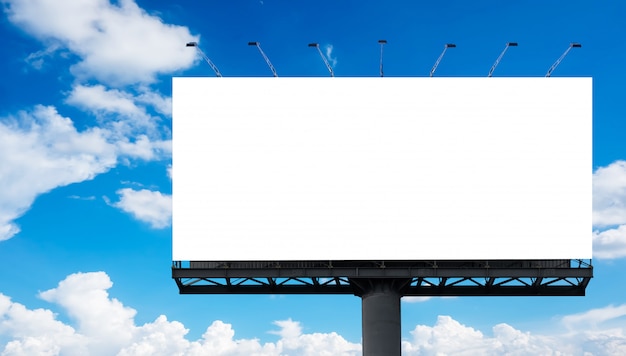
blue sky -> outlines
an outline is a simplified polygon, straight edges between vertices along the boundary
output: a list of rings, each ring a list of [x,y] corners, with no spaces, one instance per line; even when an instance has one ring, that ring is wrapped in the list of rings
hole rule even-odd
[[[338,76],[378,76],[379,39],[385,39],[385,76],[426,76],[446,42],[459,46],[448,51],[437,70],[436,76],[485,76],[506,42],[515,41],[520,46],[509,50],[493,76],[542,76],[571,42],[579,42],[552,75],[593,77],[594,97],[594,202],[594,277],[584,297],[406,299],[402,305],[403,348],[406,355],[454,354],[470,348],[478,354],[554,354],[626,354],[626,296],[621,287],[626,279],[626,161],[624,92],[626,51],[621,46],[621,34],[626,33],[625,2],[551,1],[506,2],[497,1],[379,2],[369,1],[144,1],[2,0],[0,62],[0,241],[0,351],[4,355],[39,354],[118,354],[314,355],[359,355],[360,343],[360,300],[353,296],[180,296],[171,277],[171,77],[176,76],[212,76],[211,68],[183,44],[195,40],[225,76],[270,76],[270,72],[257,51],[246,43],[258,40],[281,76],[328,76],[319,55],[305,45],[318,41]]]

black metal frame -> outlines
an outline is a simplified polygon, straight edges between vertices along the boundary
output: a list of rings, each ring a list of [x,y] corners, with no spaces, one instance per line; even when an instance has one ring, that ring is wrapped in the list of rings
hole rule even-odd
[[[427,261],[233,261],[223,262],[209,261],[173,262],[172,274],[181,294],[346,294],[359,295],[372,280],[382,279],[394,281],[403,296],[585,296],[585,290],[593,275],[591,260],[576,260],[563,259],[559,260]]]

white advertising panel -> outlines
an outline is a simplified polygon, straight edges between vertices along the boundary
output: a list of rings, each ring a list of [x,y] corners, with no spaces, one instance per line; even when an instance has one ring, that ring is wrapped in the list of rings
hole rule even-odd
[[[173,78],[173,260],[193,261],[266,260],[417,260],[486,259],[559,259],[591,258],[592,170],[592,79],[586,78]]]

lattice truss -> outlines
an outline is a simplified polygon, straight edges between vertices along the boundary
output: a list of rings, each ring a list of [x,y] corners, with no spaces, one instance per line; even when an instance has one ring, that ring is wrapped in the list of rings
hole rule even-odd
[[[346,261],[230,262],[191,262],[187,264],[176,262],[173,267],[173,276],[182,294],[360,294],[370,280],[383,279],[392,281],[395,289],[405,296],[488,296],[511,295],[525,296],[530,295],[584,295],[586,287],[593,275],[593,269],[590,260],[535,260],[531,261],[419,261],[368,262]]]

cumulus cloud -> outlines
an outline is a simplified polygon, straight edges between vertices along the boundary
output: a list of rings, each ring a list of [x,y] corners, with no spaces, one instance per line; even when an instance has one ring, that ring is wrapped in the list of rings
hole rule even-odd
[[[596,170],[593,175],[593,223],[595,230],[592,235],[593,241],[593,253],[596,258],[612,259],[617,258],[626,257],[626,161],[619,160],[605,167],[601,167]]]
[[[601,167],[596,170],[593,175],[593,225],[599,228],[614,225],[619,225],[626,224],[626,161],[619,160],[605,167]]]
[[[141,89],[139,94],[133,94],[129,92],[117,89],[109,89],[102,85],[79,85],[74,85],[65,102],[94,114],[99,120],[101,124],[105,124],[121,136],[131,136],[142,132],[154,138],[161,136],[159,124],[162,119],[147,112],[150,107],[160,114],[171,115],[171,98],[167,98],[146,88]]]
[[[4,347],[1,355],[59,355],[62,351],[69,355],[86,354],[87,350],[85,347],[87,339],[83,336],[76,333],[75,329],[55,319],[55,315],[49,310],[41,309],[29,310],[24,305],[13,302],[6,296],[0,293],[0,335],[5,336],[11,339]]]
[[[120,153],[125,156],[147,160],[158,159],[171,156],[171,139],[162,139],[163,131],[170,132],[159,124],[160,118],[150,115],[141,103],[159,106],[158,110],[171,111],[171,104],[166,104],[171,100],[152,92],[144,92],[140,95],[136,95],[117,89],[108,89],[102,85],[75,85],[67,98],[66,102],[86,110],[96,115],[101,122],[102,126],[108,130]]]
[[[349,342],[337,333],[304,333],[300,323],[291,319],[274,321],[274,325],[279,330],[269,331],[280,338],[275,342],[262,343],[257,339],[237,339],[232,325],[217,320],[207,327],[200,339],[187,340],[188,329],[179,321],[170,321],[162,314],[153,321],[138,326],[135,322],[136,311],[109,295],[108,290],[114,285],[105,272],[70,274],[54,288],[39,293],[40,298],[56,305],[69,317],[70,323],[59,322],[56,314],[46,309],[29,309],[0,293],[0,337],[9,340],[0,350],[1,355],[116,355],[242,355],[276,356],[293,355],[316,356],[321,355],[336,356],[361,355],[361,345]],[[607,329],[608,322],[622,320],[626,314],[626,304],[594,309],[577,314],[565,316],[553,326],[554,334],[541,335],[519,330],[510,325],[503,323],[494,326],[488,335],[449,316],[439,316],[434,325],[417,325],[411,332],[411,338],[402,342],[403,355],[564,355],[575,354],[626,355],[626,336],[623,322]]]
[[[98,354],[114,354],[116,350],[130,342],[134,328],[134,317],[136,313],[134,309],[126,307],[118,300],[109,298],[107,290],[113,285],[108,275],[102,272],[95,273],[82,273],[72,274],[58,284],[57,288],[52,289],[39,293],[40,298],[46,301],[57,304],[64,308],[72,319],[76,321],[78,330],[81,335],[89,339],[90,344],[98,349]]]
[[[0,183],[0,240],[6,240],[21,231],[14,221],[26,212],[37,196],[58,187],[87,180],[116,166],[117,162],[127,162],[131,159],[154,160],[171,158],[172,144],[169,122],[161,116],[171,116],[171,99],[149,88],[160,74],[181,70],[192,66],[197,54],[184,47],[185,42],[199,40],[185,27],[163,23],[159,18],[145,12],[132,0],[112,1],[106,0],[83,1],[29,0],[3,0],[4,10],[11,22],[42,42],[45,48],[28,56],[25,61],[40,69],[53,54],[60,53],[72,65],[71,71],[77,77],[66,99],[66,103],[92,114],[98,119],[98,125],[79,132],[69,118],[63,117],[51,106],[39,106],[7,118],[0,118]],[[138,210],[132,204],[142,195],[123,196],[118,206],[159,227],[166,225],[162,205],[152,209],[162,213]]]
[[[171,116],[172,112],[172,101],[171,97],[166,97],[147,88],[140,88],[139,95],[135,96],[135,100],[140,103],[152,106],[158,113],[168,116]]]
[[[171,225],[172,205],[172,196],[155,191],[144,189],[138,190],[134,190],[130,188],[125,188],[117,191],[117,193],[120,197],[119,201],[113,205],[128,213],[132,214],[137,219],[148,223],[154,228],[163,228]]]
[[[142,134],[132,140],[126,137],[119,138],[119,140],[115,142],[115,144],[121,154],[128,157],[137,158],[145,160],[149,160],[160,159],[171,156],[172,148],[172,142],[170,139],[162,140],[150,140],[147,135]]]
[[[473,328],[462,324],[448,316],[439,316],[434,326],[417,325],[411,333],[413,338],[402,342],[403,355],[495,355],[546,355],[623,354],[626,350],[626,337],[623,329],[606,329],[589,332],[584,324],[575,329],[552,335],[534,335],[529,332],[524,332],[504,323],[496,325],[492,328],[492,336],[488,336]],[[611,309],[606,312],[612,313]]]
[[[23,214],[32,204],[37,195],[48,192],[54,188],[91,179],[96,175],[107,171],[116,164],[118,148],[107,141],[107,131],[97,128],[92,128],[81,132],[77,131],[70,119],[60,115],[54,107],[36,106],[32,112],[21,112],[15,117],[0,119],[0,187],[0,240],[7,239],[19,232],[19,228],[13,221]]]
[[[337,333],[304,333],[301,323],[290,319],[274,321],[274,325],[279,330],[269,331],[280,338],[275,342],[262,343],[257,339],[237,339],[232,325],[217,320],[207,327],[200,339],[187,340],[188,329],[179,321],[170,321],[162,314],[153,321],[138,326],[135,322],[136,311],[109,295],[108,290],[114,285],[105,272],[70,274],[54,288],[40,293],[40,298],[56,305],[69,317],[70,323],[59,322],[56,314],[46,309],[29,309],[0,293],[0,337],[9,341],[0,350],[2,355],[150,355],[226,355],[230,356],[245,355],[271,356],[300,355],[356,356],[361,354],[361,345],[349,342]],[[411,332],[411,338],[402,341],[403,355],[586,355],[626,355],[626,335],[623,321],[608,328],[611,321],[621,321],[626,314],[626,305],[604,307],[566,316],[555,322],[552,335],[541,335],[519,330],[505,323],[495,325],[488,335],[449,316],[439,316],[434,325],[417,325]]]
[[[53,106],[37,106],[31,111],[23,111],[14,116],[0,119],[0,187],[0,240],[9,239],[20,231],[14,221],[28,210],[38,195],[46,193],[55,188],[92,179],[97,175],[106,172],[115,166],[120,158],[135,158],[149,160],[171,156],[171,140],[150,140],[145,134],[133,139],[122,137],[112,129],[93,127],[79,132],[70,119],[60,115]],[[171,214],[171,197],[158,197],[147,203],[157,203],[150,209],[142,210],[134,206],[145,193],[134,194],[124,194],[120,207],[130,209],[137,208],[137,216],[149,220],[154,226],[162,226],[166,215]]]
[[[132,0],[122,0],[112,3],[108,0],[81,1],[65,0],[5,0],[7,17],[13,23],[52,47],[64,46],[80,58],[79,62],[72,66],[71,70],[77,77],[85,79],[96,79],[111,85],[121,85],[154,82],[158,74],[167,73],[187,68],[193,64],[196,54],[183,46],[186,42],[199,40],[198,36],[192,36],[187,28],[163,23],[160,18],[148,14]]]
[[[485,345],[484,337],[482,333],[472,328],[462,325],[448,316],[439,316],[436,325],[432,327],[424,325],[417,325],[411,333],[413,337],[413,342],[403,342],[404,351],[429,354],[434,354],[438,353],[445,354],[463,348],[467,350],[473,350],[475,354],[478,354],[479,348],[487,349],[489,345]]]
[[[186,340],[187,330],[182,323],[169,320],[162,314],[153,321],[139,326],[133,321],[137,311],[122,304],[119,300],[110,297],[107,291],[113,283],[105,272],[72,274],[59,283],[57,287],[40,293],[42,299],[60,306],[73,322],[71,326],[58,321],[52,311],[43,309],[30,310],[0,293],[0,336],[9,337],[9,342],[0,351],[1,355],[22,355],[26,354],[51,355],[214,355],[244,356],[251,355],[267,356],[290,355],[356,355],[360,353],[360,346],[348,342],[336,333],[303,334],[299,323],[291,320],[277,321],[279,340],[274,343],[262,343],[257,339],[236,339],[232,326],[219,320],[212,323],[199,340]]]
[[[593,231],[593,253],[594,257],[604,259],[612,259],[626,257],[626,225],[620,225],[619,227],[602,231]]]
[[[134,98],[131,94],[115,89],[108,89],[101,85],[75,85],[66,100],[70,104],[72,104],[96,113],[112,113],[133,118],[144,119],[147,115],[145,109],[138,106],[135,102]]]
[[[276,326],[280,327],[280,331],[271,332],[282,337],[276,345],[281,349],[288,350],[300,355],[313,355],[326,356],[339,355],[344,356],[360,354],[362,345],[349,342],[335,332],[325,334],[323,333],[303,334],[300,323],[289,319],[273,322]]]

